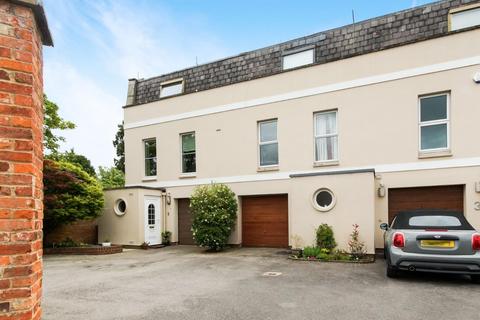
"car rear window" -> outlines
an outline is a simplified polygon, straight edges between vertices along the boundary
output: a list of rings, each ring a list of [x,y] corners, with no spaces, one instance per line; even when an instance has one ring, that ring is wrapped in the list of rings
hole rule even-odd
[[[392,228],[397,229],[425,229],[432,228],[454,230],[475,230],[466,219],[462,212],[461,212],[431,209],[433,210],[425,209],[422,210],[404,211],[398,213],[394,219],[392,224]]]
[[[461,221],[457,217],[444,215],[432,215],[428,216],[414,216],[409,219],[409,225],[415,227],[425,226],[430,227],[458,227],[462,225]]]

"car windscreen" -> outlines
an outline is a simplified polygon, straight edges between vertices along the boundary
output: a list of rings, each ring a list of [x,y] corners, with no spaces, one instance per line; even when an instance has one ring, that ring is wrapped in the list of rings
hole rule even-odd
[[[473,227],[470,225],[461,212],[428,211],[414,211],[410,212],[402,212],[397,215],[391,228],[400,229],[427,229],[431,228],[453,230],[473,230]]]

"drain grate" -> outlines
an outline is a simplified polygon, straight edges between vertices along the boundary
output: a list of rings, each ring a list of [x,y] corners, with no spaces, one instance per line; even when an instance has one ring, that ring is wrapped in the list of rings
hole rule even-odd
[[[263,276],[272,277],[276,277],[281,275],[283,273],[279,272],[270,271],[268,272],[263,273]]]

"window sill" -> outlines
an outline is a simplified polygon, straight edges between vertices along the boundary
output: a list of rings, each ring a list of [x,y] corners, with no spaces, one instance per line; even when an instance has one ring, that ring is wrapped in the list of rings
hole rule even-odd
[[[157,179],[157,177],[155,176],[151,176],[153,177],[144,177],[143,176],[142,181],[156,181]]]
[[[183,173],[179,175],[179,178],[182,179],[192,178],[196,178],[196,173]]]
[[[442,157],[448,157],[452,156],[452,154],[451,150],[446,150],[442,151],[430,151],[432,152],[424,151],[420,151],[418,154],[418,158],[420,159],[424,159]]]
[[[271,166],[259,167],[257,168],[257,172],[264,172],[275,171],[279,171],[279,166],[277,165],[273,166]]]
[[[337,166],[339,165],[339,161],[337,160],[333,160],[335,161],[323,161],[315,162],[313,163],[313,167],[318,167],[333,166]]]

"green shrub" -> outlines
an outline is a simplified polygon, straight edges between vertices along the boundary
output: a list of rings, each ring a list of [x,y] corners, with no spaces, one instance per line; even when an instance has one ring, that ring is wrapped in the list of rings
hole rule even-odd
[[[226,245],[229,237],[235,224],[237,217],[237,203],[235,195],[228,186],[221,184],[210,184],[212,185],[200,186],[195,189],[190,200],[190,206],[193,217],[192,227],[192,231],[195,241],[199,246],[208,248],[217,251],[222,250]]]
[[[60,225],[78,220],[91,219],[98,217],[103,207],[104,200],[102,188],[96,179],[84,171],[79,166],[65,162],[58,162],[50,160],[45,160],[43,172],[44,194],[44,230],[47,234],[56,227]]]
[[[331,259],[334,260],[343,260],[341,261],[351,260],[351,256],[347,251],[343,250],[333,250],[330,255]]]
[[[320,249],[320,253],[316,256],[317,259],[324,260],[331,260],[330,251],[329,249],[323,248],[324,249]]]
[[[322,249],[327,249],[331,251],[335,248],[337,244],[336,244],[332,227],[326,224],[321,224],[316,230],[316,246]]]
[[[320,248],[316,247],[315,247],[308,246],[303,249],[303,257],[307,258],[316,257],[322,253]]]
[[[169,231],[167,230],[161,233],[162,239],[162,243],[166,245],[170,245],[171,239],[171,235],[173,234]]]

